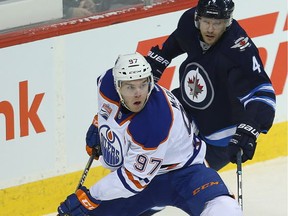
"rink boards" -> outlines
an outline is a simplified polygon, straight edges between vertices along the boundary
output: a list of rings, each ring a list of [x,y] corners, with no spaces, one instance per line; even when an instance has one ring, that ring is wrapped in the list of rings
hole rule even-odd
[[[0,175],[0,215],[42,215],[54,212],[60,201],[74,191],[88,158],[85,151],[85,133],[94,115],[96,108],[96,77],[114,64],[116,57],[121,53],[126,53],[136,50],[144,54],[153,45],[162,42],[175,28],[178,20],[184,9],[145,18],[131,19],[127,22],[106,26],[95,26],[95,21],[90,20],[92,28],[85,24],[85,29],[78,23],[86,21],[70,22],[66,23],[59,27],[56,32],[54,27],[42,34],[39,29],[29,36],[17,37],[14,41],[10,34],[7,40],[0,35],[0,57],[1,61],[0,80],[0,154],[1,158]],[[268,3],[264,6],[261,0],[248,1],[251,5],[247,8],[243,1],[236,1],[235,17],[243,25],[258,47],[267,72],[271,78],[277,95],[277,102],[275,123],[267,135],[259,136],[257,151],[253,161],[249,161],[245,165],[283,156],[287,156],[287,17],[285,9],[286,2],[282,0],[276,4]],[[172,88],[178,85],[177,80],[177,69],[184,57],[179,57],[171,63],[168,75],[162,82],[167,88]],[[95,162],[85,183],[87,187],[109,173]],[[235,169],[235,165],[229,165],[224,170]],[[76,23],[75,28],[70,27]],[[260,4],[261,8],[256,6]]]

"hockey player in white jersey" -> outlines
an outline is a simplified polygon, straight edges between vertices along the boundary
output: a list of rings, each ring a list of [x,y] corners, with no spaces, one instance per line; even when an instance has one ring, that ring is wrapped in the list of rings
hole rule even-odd
[[[88,152],[100,145],[102,153],[99,158],[103,165],[112,172],[96,183],[89,189],[83,186],[65,200],[58,208],[59,215],[82,216],[88,215],[103,216],[136,216],[155,206],[174,206],[181,209],[190,215],[197,216],[237,216],[243,214],[236,200],[231,197],[227,188],[222,180],[215,170],[208,168],[203,164],[206,148],[206,144],[193,134],[193,129],[187,118],[182,106],[173,94],[167,90],[154,83],[151,68],[143,56],[138,53],[119,55],[114,67],[98,78],[98,113],[88,131],[86,139]]]

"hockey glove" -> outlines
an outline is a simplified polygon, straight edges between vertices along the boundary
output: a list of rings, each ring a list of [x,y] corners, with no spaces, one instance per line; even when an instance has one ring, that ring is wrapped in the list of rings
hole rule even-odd
[[[98,207],[101,202],[92,197],[89,191],[85,186],[83,186],[74,193],[68,196],[65,201],[61,203],[58,209],[59,216],[83,216],[90,215],[91,211]]]
[[[158,45],[151,48],[151,49],[145,57],[147,61],[151,66],[154,80],[155,83],[157,83],[162,75],[167,66],[169,65],[171,60],[170,60],[162,54],[160,49]]]
[[[86,150],[89,156],[91,156],[93,151],[95,151],[95,159],[98,160],[100,155],[103,153],[101,153],[100,138],[98,130],[98,115],[95,115],[95,116],[92,123],[89,128],[86,134]]]
[[[252,159],[254,155],[256,147],[256,139],[258,138],[260,131],[255,127],[248,124],[242,123],[237,126],[236,133],[235,133],[229,143],[228,148],[228,152],[230,160],[232,163],[236,163],[237,159],[237,153],[242,149],[243,154],[242,155],[242,162],[244,162],[248,160],[248,159]]]

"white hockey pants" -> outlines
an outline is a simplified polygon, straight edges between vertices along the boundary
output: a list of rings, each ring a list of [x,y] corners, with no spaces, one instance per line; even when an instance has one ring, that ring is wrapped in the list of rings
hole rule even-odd
[[[241,208],[236,200],[228,196],[220,196],[210,201],[206,204],[204,209],[200,216],[242,216],[243,214]]]

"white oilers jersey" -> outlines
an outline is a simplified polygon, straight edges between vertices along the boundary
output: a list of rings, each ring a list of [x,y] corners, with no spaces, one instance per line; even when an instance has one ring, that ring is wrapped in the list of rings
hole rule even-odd
[[[100,200],[109,200],[124,197],[130,197],[142,191],[152,180],[155,176],[198,163],[203,163],[205,155],[206,146],[198,138],[194,137],[192,127],[185,115],[183,107],[172,93],[158,85],[155,86],[144,108],[138,113],[133,113],[122,107],[119,102],[120,99],[115,89],[113,79],[112,70],[108,70],[105,74],[101,76],[98,82],[98,118],[100,139],[102,154],[100,160],[105,168],[109,168],[112,172],[91,187],[90,191],[93,197]]]

